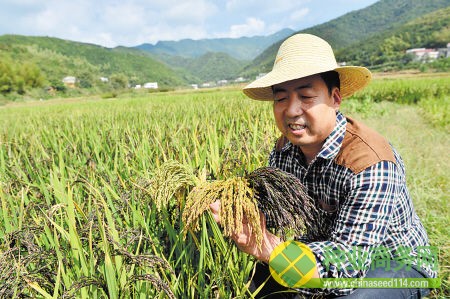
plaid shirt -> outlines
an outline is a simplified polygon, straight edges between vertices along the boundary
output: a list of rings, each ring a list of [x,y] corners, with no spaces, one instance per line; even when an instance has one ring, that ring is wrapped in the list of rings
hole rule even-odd
[[[412,266],[428,277],[436,277],[436,265],[437,259],[434,255],[425,262],[417,257],[421,254],[421,248],[429,254],[428,239],[426,232],[414,210],[406,184],[404,163],[391,145],[396,163],[382,160],[357,173],[346,167],[337,163],[335,159],[340,151],[347,128],[347,119],[337,111],[337,121],[334,129],[325,142],[321,150],[316,157],[309,165],[305,165],[305,159],[299,147],[287,142],[280,151],[275,149],[270,154],[269,165],[293,174],[299,178],[312,198],[322,203],[322,207],[326,206],[328,211],[322,210],[328,221],[330,227],[328,240],[311,240],[301,236],[299,240],[309,245],[316,257],[319,275],[323,278],[363,278],[375,259],[389,259],[403,262],[407,266]],[[302,293],[321,292],[337,295],[350,294],[350,289],[314,290],[301,289]]]

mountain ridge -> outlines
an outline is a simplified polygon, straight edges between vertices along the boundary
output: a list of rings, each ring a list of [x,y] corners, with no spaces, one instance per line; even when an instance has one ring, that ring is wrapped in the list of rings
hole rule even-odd
[[[238,60],[250,60],[252,59],[263,51],[270,45],[289,36],[295,32],[293,29],[285,28],[273,34],[265,36],[258,36],[234,38],[211,38],[195,40],[191,39],[184,39],[177,41],[158,41],[155,45],[146,43],[133,47],[153,54],[168,54],[174,56],[179,56],[185,58],[197,58],[209,52],[223,52]]]
[[[296,33],[308,33],[316,35],[328,41],[335,51],[339,51],[341,48],[350,47],[354,43],[360,42],[365,39],[369,39],[371,35],[375,34],[398,27],[422,15],[450,6],[449,0],[431,0],[427,1],[417,0],[380,0],[365,8],[347,13],[339,17],[319,25],[304,29]],[[248,65],[243,68],[241,75],[246,76],[254,76],[260,73],[268,72],[272,67],[275,56],[282,41],[272,45],[259,55]]]

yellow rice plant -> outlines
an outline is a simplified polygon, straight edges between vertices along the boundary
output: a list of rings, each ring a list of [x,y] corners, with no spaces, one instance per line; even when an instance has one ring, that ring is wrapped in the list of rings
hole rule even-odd
[[[209,205],[215,201],[220,200],[221,206],[220,223],[223,228],[224,235],[229,237],[243,230],[243,219],[255,235],[258,246],[260,246],[262,241],[262,232],[260,222],[259,212],[254,192],[246,178],[240,177],[236,177],[225,180],[220,180],[209,182],[206,181],[202,182],[191,191],[187,197],[185,207],[182,215],[182,219],[185,224],[184,233],[189,229],[198,230],[200,217],[205,211],[209,210]]]
[[[314,238],[322,238],[327,234],[326,227],[323,227],[320,214],[313,199],[309,197],[302,183],[294,176],[279,169],[268,167],[259,168],[243,177],[234,177],[224,180],[207,181],[205,177],[197,178],[189,167],[173,160],[165,163],[156,171],[151,184],[151,194],[158,208],[166,206],[172,197],[179,193],[177,198],[179,206],[183,206],[184,194],[180,191],[189,186],[194,186],[185,199],[182,220],[185,226],[182,233],[186,234],[188,230],[198,231],[200,217],[204,212],[209,210],[209,205],[220,199],[220,222],[225,236],[230,237],[241,232],[245,223],[256,237],[256,241],[259,247],[262,241],[262,232],[259,211],[263,212],[266,218],[268,227],[285,236],[289,232]]]
[[[149,184],[149,193],[152,197],[159,211],[163,207],[167,207],[171,198],[174,197],[179,197],[185,188],[196,185],[197,179],[190,167],[173,160],[169,160],[157,168]]]

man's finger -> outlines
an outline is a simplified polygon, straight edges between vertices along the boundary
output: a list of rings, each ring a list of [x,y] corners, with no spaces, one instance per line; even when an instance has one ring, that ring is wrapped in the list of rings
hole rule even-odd
[[[217,223],[220,223],[220,200],[218,200],[211,204],[210,205],[210,209],[214,219]]]

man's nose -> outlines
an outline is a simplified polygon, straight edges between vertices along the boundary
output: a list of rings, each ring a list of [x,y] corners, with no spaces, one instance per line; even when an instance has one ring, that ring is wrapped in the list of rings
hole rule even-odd
[[[303,113],[302,104],[296,93],[290,93],[287,99],[287,105],[286,112],[286,116],[291,117],[295,117],[302,114]]]

